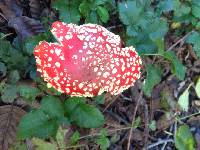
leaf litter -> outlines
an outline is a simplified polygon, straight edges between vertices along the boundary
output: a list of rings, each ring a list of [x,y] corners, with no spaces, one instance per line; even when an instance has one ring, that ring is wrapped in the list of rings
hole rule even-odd
[[[108,135],[104,136],[98,143],[102,143],[108,136],[111,141],[110,149],[126,149],[134,110],[135,110],[140,91],[144,88],[145,79],[156,80],[157,82],[148,82],[145,92],[142,96],[142,100],[138,105],[136,116],[141,118],[140,124],[133,130],[132,134],[130,147],[133,149],[140,149],[148,144],[151,147],[155,145],[160,149],[159,140],[161,138],[167,141],[171,141],[174,133],[178,127],[183,122],[188,124],[197,142],[197,148],[199,148],[200,127],[198,110],[200,105],[194,105],[194,101],[199,101],[199,84],[200,62],[196,54],[199,56],[198,49],[198,34],[190,36],[188,42],[192,45],[187,45],[183,39],[184,34],[178,36],[173,32],[169,32],[165,38],[165,47],[170,48],[172,52],[167,52],[165,59],[158,56],[144,58],[144,61],[150,69],[143,69],[144,71],[141,78],[135,86],[116,97],[111,96],[107,93],[103,102],[98,103],[98,107],[103,111],[106,119],[104,126],[107,130]],[[0,3],[0,31],[6,34],[13,33],[5,38],[11,41],[17,36],[21,42],[26,38],[45,32],[45,26],[51,24],[50,20],[58,19],[59,15],[52,7],[49,0],[42,1],[36,0],[25,1],[15,0],[2,0]],[[0,129],[4,136],[0,136],[1,146],[6,149],[15,142],[16,134],[16,128],[21,117],[26,113],[19,107],[11,105],[7,105],[7,102],[15,102],[30,109],[30,105],[26,103],[21,103],[15,98],[20,95],[14,95],[14,97],[5,97],[0,103]],[[143,18],[143,11],[135,8],[136,13],[142,15],[139,18],[135,17],[140,24],[135,28],[131,25],[135,22],[129,22],[124,15],[123,11],[127,11],[126,5],[134,2],[129,2],[123,5],[120,0],[121,22],[126,21],[127,30],[124,31],[120,23],[119,18],[114,15],[113,18],[118,18],[109,20],[107,26],[123,35],[128,31],[129,36],[137,35],[134,39],[142,39],[148,40],[148,44],[144,43],[139,43],[143,46],[137,49],[148,49],[153,50],[152,41],[162,41],[158,39],[153,39],[161,37],[166,33],[165,21],[162,21],[163,30],[161,30],[161,34],[152,32],[156,29],[151,28],[151,32],[146,34],[150,37],[137,36],[138,31],[132,29],[142,29],[147,22]],[[98,146],[91,141],[91,137],[95,137],[101,133],[101,129],[82,129],[76,126],[72,125],[65,128],[69,129],[66,133],[67,138],[65,142],[70,143],[69,138],[78,130],[80,134],[80,138],[77,142],[90,148],[98,149]],[[83,21],[85,17],[89,20],[95,19],[95,12],[90,12],[93,16],[84,16],[82,19],[78,13],[77,4],[68,4],[75,9],[62,11],[61,5],[58,5],[59,11],[63,13],[61,17],[67,20]],[[0,87],[7,83],[8,74],[10,71],[8,66],[1,65],[0,76],[1,80]],[[64,12],[74,12],[78,15],[74,18],[65,18]],[[36,99],[39,103],[43,94],[38,95],[29,91],[27,92],[33,94],[30,98]],[[33,144],[43,146],[45,141],[37,139],[33,139]],[[161,145],[165,148],[175,148],[175,144],[168,143]],[[181,68],[180,61],[186,67],[185,74],[183,69],[179,70]],[[31,80],[26,75],[20,80]],[[88,99],[88,103],[94,104],[94,100]],[[195,84],[188,91],[188,87],[191,83]],[[20,94],[29,98],[25,91]],[[185,112],[178,106],[178,102],[184,108]],[[45,22],[41,17],[50,17]],[[156,131],[149,129],[150,123]],[[132,40],[126,40],[126,44],[132,43]],[[151,16],[151,9],[148,17],[153,18],[156,16]],[[185,15],[180,12],[175,12],[180,15]],[[47,146],[52,146],[48,140]],[[0,90],[1,96],[5,93]],[[187,6],[183,6],[188,12]],[[165,8],[166,11],[173,8]],[[141,7],[139,3],[140,9],[147,9]],[[152,123],[155,119],[156,125]],[[139,44],[137,40],[134,44]],[[177,45],[175,41],[180,41]],[[148,141],[144,140],[147,136]],[[4,62],[0,59],[1,64]],[[159,22],[155,25],[159,26]],[[161,69],[156,67],[159,65]],[[21,77],[22,72],[19,73]],[[190,132],[187,128],[189,134]],[[178,136],[182,134],[181,132]],[[1,51],[0,56],[1,59]]]

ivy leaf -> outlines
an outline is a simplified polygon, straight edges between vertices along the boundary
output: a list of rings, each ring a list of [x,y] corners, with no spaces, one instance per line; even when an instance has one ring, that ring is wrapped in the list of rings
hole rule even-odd
[[[195,86],[195,90],[198,97],[199,99],[200,97],[200,77],[199,77]]]
[[[11,85],[7,84],[2,91],[1,96],[2,101],[6,103],[12,103],[15,99],[16,97],[17,99],[17,94],[18,90],[16,86],[17,85]]]
[[[57,98],[53,96],[46,96],[42,98],[41,106],[41,110],[42,110],[52,118],[58,118],[56,119],[64,117],[64,111],[61,101]]]
[[[193,136],[188,126],[187,125],[183,125],[179,127],[176,133],[175,144],[176,148],[179,150],[195,150],[195,141]]]
[[[176,75],[178,79],[183,80],[185,77],[186,69],[181,63],[173,51],[168,51],[164,53],[163,56],[170,61],[172,65],[171,64],[171,69],[172,73]]]
[[[26,85],[20,85],[19,88],[19,95],[29,101],[34,101],[37,95],[39,95],[40,91],[38,88]]]
[[[193,44],[193,49],[198,57],[199,59],[200,57],[200,33],[196,32],[194,32],[189,36],[188,37],[186,40],[187,43]]]
[[[153,89],[153,87],[161,81],[161,76],[162,72],[160,68],[152,65],[147,65],[146,67],[147,73],[147,77],[145,81],[145,83],[142,88],[142,91],[143,89],[145,95],[150,97],[151,95],[151,93]]]
[[[101,126],[104,122],[104,117],[100,111],[98,109],[91,105],[87,104],[84,103],[82,99],[79,101],[74,100],[74,98],[70,98],[64,103],[65,109],[68,115],[69,115],[68,117],[80,127],[85,128],[95,128]]]
[[[54,120],[50,121],[47,115],[41,110],[35,110],[25,115],[21,120],[18,127],[18,132],[17,134],[20,139],[23,139],[33,137],[33,136],[42,138],[46,138],[52,135],[55,135],[58,127]]]
[[[109,15],[108,11],[105,7],[99,6],[97,8],[97,13],[100,17],[101,21],[105,23],[109,20]]]
[[[189,88],[190,88],[192,84],[190,84],[186,90],[182,93],[178,100],[178,104],[179,104],[183,111],[188,111],[189,105]]]
[[[64,22],[69,23],[73,23],[78,24],[80,20],[79,6],[80,2],[79,0],[75,1],[67,0],[55,0],[53,3],[52,7],[59,11],[59,16],[60,20],[62,20]]]

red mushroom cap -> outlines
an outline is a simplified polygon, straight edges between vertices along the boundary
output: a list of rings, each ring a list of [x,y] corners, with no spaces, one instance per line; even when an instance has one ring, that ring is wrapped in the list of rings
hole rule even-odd
[[[90,97],[102,94],[105,91],[109,92],[114,95],[116,95],[133,85],[136,80],[140,77],[141,59],[133,47],[121,48],[121,41],[119,36],[114,34],[110,32],[105,28],[99,25],[93,24],[86,24],[79,26],[72,24],[66,24],[58,21],[53,23],[51,31],[58,41],[58,43],[48,43],[45,41],[40,42],[34,49],[34,54],[36,59],[37,69],[41,74],[45,81],[59,91],[73,96],[84,96]]]

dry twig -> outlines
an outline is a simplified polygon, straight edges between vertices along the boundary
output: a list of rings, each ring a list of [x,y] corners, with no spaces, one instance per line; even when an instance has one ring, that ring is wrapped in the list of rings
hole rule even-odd
[[[137,101],[133,116],[132,120],[131,127],[129,134],[127,146],[127,150],[131,149],[130,148],[131,137],[132,137],[133,128],[135,120],[136,114],[139,104],[140,100],[142,99],[143,93],[142,91],[141,91]]]

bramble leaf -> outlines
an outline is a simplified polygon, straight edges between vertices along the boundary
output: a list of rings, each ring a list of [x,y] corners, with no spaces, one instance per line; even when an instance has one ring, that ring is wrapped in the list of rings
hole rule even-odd
[[[137,6],[136,3],[136,1],[129,1],[125,2],[119,3],[118,7],[119,11],[119,15],[120,19],[125,25],[129,25],[136,24],[137,22],[140,18],[141,17],[140,14],[142,12],[142,8]]]
[[[76,123],[79,127],[88,128],[93,128],[101,126],[104,122],[104,117],[100,111],[95,107],[91,105],[87,104],[86,105],[83,101],[83,97],[82,99],[81,97],[79,101],[75,100],[73,99],[75,98],[71,98],[64,102],[65,109],[66,113],[67,111],[68,116],[71,120],[72,121]]]
[[[60,118],[64,117],[64,111],[61,101],[59,100],[60,99],[53,96],[46,96],[44,97],[43,98],[41,104],[41,110],[45,112],[47,114],[52,118]]]
[[[18,127],[18,137],[21,139],[29,138],[35,136],[35,137],[46,138],[52,135],[55,135],[58,127],[54,120],[50,121],[48,117],[44,112],[40,110],[35,110],[37,111],[33,111],[25,115],[21,120]]]

